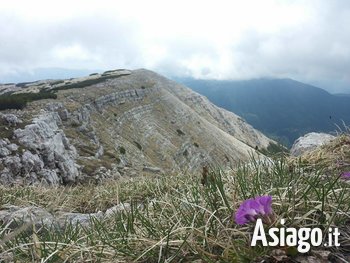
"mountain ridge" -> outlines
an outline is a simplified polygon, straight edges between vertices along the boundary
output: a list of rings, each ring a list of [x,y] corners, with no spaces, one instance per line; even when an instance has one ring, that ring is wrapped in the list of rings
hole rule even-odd
[[[144,69],[137,70],[114,70],[81,78],[56,81],[46,80],[20,85],[1,86],[7,89],[0,98],[15,96],[27,97],[31,94],[55,94],[53,98],[35,99],[30,101],[24,100],[23,109],[8,109],[2,115],[3,127],[0,131],[1,142],[0,149],[3,153],[0,159],[0,179],[6,184],[16,182],[33,184],[42,181],[48,184],[68,184],[93,180],[98,181],[118,178],[125,175],[133,176],[151,173],[168,174],[183,172],[200,172],[203,166],[213,164],[225,167],[248,159],[252,155],[261,158],[266,158],[255,149],[263,150],[274,142],[253,128],[238,116],[215,106],[202,96],[181,85],[158,74]],[[10,147],[22,149],[10,151]]]

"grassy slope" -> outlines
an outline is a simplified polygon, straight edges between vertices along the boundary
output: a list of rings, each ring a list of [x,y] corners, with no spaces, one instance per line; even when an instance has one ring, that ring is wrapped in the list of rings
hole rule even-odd
[[[212,170],[205,179],[188,175],[165,177],[142,177],[104,184],[66,188],[17,187],[0,189],[0,205],[13,204],[25,206],[34,204],[52,211],[59,209],[67,211],[86,212],[102,211],[121,202],[129,202],[132,208],[103,221],[92,220],[92,227],[72,226],[64,230],[41,229],[34,235],[29,231],[18,232],[11,238],[11,231],[4,224],[0,228],[0,238],[9,238],[5,243],[0,241],[0,256],[20,261],[31,261],[41,258],[43,262],[85,262],[90,261],[97,262],[191,262],[195,260],[203,260],[197,262],[252,262],[269,256],[274,248],[258,247],[253,248],[249,246],[253,225],[239,226],[234,223],[233,214],[243,200],[259,195],[269,194],[273,196],[273,208],[277,219],[274,226],[278,226],[279,218],[287,218],[287,226],[303,227],[308,226],[326,229],[330,226],[340,226],[342,245],[341,250],[333,250],[333,257],[340,257],[350,250],[349,240],[345,225],[349,219],[350,185],[339,178],[339,174],[348,167],[339,165],[337,169],[326,169],[330,166],[318,165],[317,154],[311,158],[312,162],[296,160],[292,163],[282,156],[269,163],[262,163],[254,160],[248,165],[241,166],[225,173],[219,170]],[[344,153],[344,161],[350,162],[349,144],[338,145]],[[323,160],[328,157],[323,153]]]

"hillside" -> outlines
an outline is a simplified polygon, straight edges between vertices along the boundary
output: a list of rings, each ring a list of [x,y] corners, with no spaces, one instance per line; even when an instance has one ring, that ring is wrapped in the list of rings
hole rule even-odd
[[[131,176],[152,174],[198,172],[206,165],[218,165],[225,167],[247,160],[251,155],[256,156],[260,153],[255,149],[263,150],[273,142],[236,115],[213,105],[204,97],[177,83],[148,70],[116,70],[98,74],[92,74],[88,77],[65,80],[44,80],[28,83],[0,85],[0,103],[2,110],[0,132],[0,179],[3,184],[34,184],[40,182],[51,184],[72,184],[90,181],[98,182],[123,176]]]
[[[15,186],[11,187],[0,186],[0,262],[235,262],[239,263],[264,262],[350,262],[350,250],[349,206],[350,198],[350,138],[348,133],[298,158],[286,158],[282,156],[265,162],[258,162],[252,159],[250,164],[242,164],[230,170],[209,169],[200,176],[191,174],[129,178],[102,183],[98,185],[81,185],[70,187]],[[310,251],[306,253],[298,252],[301,243],[306,249],[309,242],[300,238],[296,245],[287,246],[283,245],[263,246],[259,240],[256,246],[251,246],[251,242],[256,218],[266,218],[272,219],[264,223],[264,229],[281,228],[281,219],[285,219],[284,227],[322,229],[321,245],[310,247]],[[244,201],[263,196],[271,198],[269,214],[258,214],[242,225],[235,215]],[[328,235],[330,227],[339,229],[339,246],[332,245]],[[252,213],[260,210],[260,206],[251,206]]]
[[[337,130],[337,125],[343,128],[343,120],[346,124],[350,124],[350,97],[332,95],[322,89],[289,79],[260,79],[241,81],[199,80],[193,79],[176,79],[180,82],[205,96],[216,105],[220,106],[241,116],[255,128],[261,131],[265,134],[282,142],[289,146],[299,137],[309,132],[315,131],[320,132],[331,132]]]
[[[204,97],[179,84],[147,70],[117,70],[82,78],[66,80],[48,80],[24,84],[3,86],[4,92],[0,99],[7,108],[0,115],[0,174],[1,178],[0,191],[0,262],[7,262],[329,262],[348,262],[350,255],[348,219],[349,215],[350,137],[347,133],[297,158],[282,154],[266,158],[259,153],[274,143],[234,114],[215,106]],[[323,229],[328,234],[328,228],[340,228],[339,247],[328,245],[327,238],[321,240],[327,246],[312,247],[308,253],[301,253],[296,246],[264,246],[259,242],[256,247],[250,246],[254,223],[259,218],[264,220],[264,228],[281,227],[281,219],[285,219],[285,227],[307,227]],[[244,223],[239,216],[240,209],[253,200],[267,200],[247,207]]]

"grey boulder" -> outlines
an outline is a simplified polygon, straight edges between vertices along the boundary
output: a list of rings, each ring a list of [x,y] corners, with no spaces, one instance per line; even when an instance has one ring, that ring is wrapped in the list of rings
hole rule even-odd
[[[323,133],[317,133],[313,132],[305,135],[297,139],[294,143],[291,149],[291,155],[295,156],[299,156],[305,153],[306,152],[311,151],[322,145],[326,144],[335,138],[335,136],[329,134]]]

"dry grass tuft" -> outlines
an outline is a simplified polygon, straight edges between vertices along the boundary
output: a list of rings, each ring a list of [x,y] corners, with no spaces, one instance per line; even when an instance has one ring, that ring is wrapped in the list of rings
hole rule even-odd
[[[344,134],[337,137],[329,143],[317,148],[313,151],[307,152],[300,157],[291,159],[292,164],[300,161],[305,167],[310,167],[321,166],[327,169],[332,171],[336,170],[340,172],[350,169],[350,134]]]
[[[131,178],[99,185],[88,185],[62,188],[22,187],[0,188],[0,205],[11,204],[23,206],[34,205],[46,208],[51,211],[60,210],[86,213],[91,212],[102,211],[124,201],[130,204],[130,209],[101,220],[91,218],[91,226],[72,225],[63,230],[54,229],[47,227],[29,233],[25,231],[15,235],[15,238],[5,239],[14,232],[4,225],[0,226],[0,239],[7,240],[0,248],[0,258],[4,261],[31,262],[35,261],[48,262],[263,262],[274,262],[270,256],[275,248],[258,246],[249,247],[254,225],[239,226],[233,220],[233,215],[243,200],[260,195],[271,195],[273,199],[273,209],[277,219],[273,226],[278,226],[280,217],[286,219],[286,227],[319,227],[327,232],[329,227],[339,227],[341,232],[341,248],[327,248],[331,256],[345,259],[350,253],[349,237],[350,231],[347,226],[350,221],[350,184],[340,178],[337,170],[326,169],[340,160],[345,163],[350,161],[348,148],[349,137],[344,136],[314,152],[308,158],[308,170],[303,162],[295,162],[292,170],[289,161],[283,157],[267,162],[253,159],[248,165],[242,165],[226,173],[218,169],[205,169],[202,176],[187,175]],[[289,256],[290,263],[295,260],[294,256]],[[327,249],[322,247],[316,250]]]

